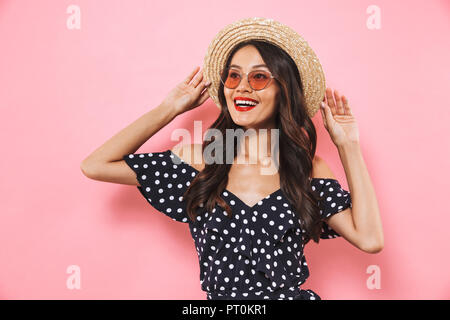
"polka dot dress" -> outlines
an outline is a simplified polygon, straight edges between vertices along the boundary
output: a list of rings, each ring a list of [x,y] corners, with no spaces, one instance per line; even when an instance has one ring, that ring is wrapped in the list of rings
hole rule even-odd
[[[188,217],[185,203],[182,196],[199,171],[182,160],[170,150],[160,152],[124,155],[123,159],[135,173],[140,184],[139,191],[154,208],[176,221],[188,223],[198,256],[200,267],[200,281],[202,290],[206,292],[207,299],[256,300],[262,299],[281,300],[321,300],[319,296],[311,290],[299,289],[309,276],[309,271],[303,251],[304,230],[301,229],[299,220],[280,188],[253,206],[248,206],[229,190],[222,191],[222,197],[231,207],[233,214],[231,219],[226,216],[226,212],[218,205],[210,212],[201,213],[193,223]],[[337,180],[326,178],[312,178],[310,188],[322,198],[318,203],[323,219],[351,207],[350,193],[342,188]],[[323,220],[320,238],[325,239],[335,238],[341,236]]]

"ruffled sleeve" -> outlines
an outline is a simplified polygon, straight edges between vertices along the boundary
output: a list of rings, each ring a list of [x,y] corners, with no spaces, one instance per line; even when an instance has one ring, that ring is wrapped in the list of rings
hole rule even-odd
[[[326,220],[333,215],[346,209],[352,207],[351,196],[349,191],[343,189],[340,184],[336,179],[326,178],[312,178],[311,183],[312,189],[316,194],[319,200],[318,203],[322,220]],[[341,236],[324,221],[322,223],[322,230],[320,238],[325,239],[340,237]]]
[[[176,221],[187,223],[189,219],[186,212],[186,204],[183,200],[183,195],[192,180],[196,174],[194,170],[189,170],[189,167],[177,162],[170,149],[162,152],[131,154],[127,154],[122,158],[132,170],[136,173],[136,177],[140,185],[137,188],[151,206],[162,213]]]

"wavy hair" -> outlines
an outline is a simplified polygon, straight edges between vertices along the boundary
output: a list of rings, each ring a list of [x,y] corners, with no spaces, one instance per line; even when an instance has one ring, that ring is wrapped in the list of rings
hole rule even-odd
[[[309,180],[312,172],[312,162],[316,151],[317,135],[314,125],[306,111],[301,79],[296,64],[284,50],[270,43],[257,40],[251,40],[240,43],[234,47],[227,60],[225,67],[228,67],[235,52],[246,45],[252,45],[256,47],[268,68],[275,77],[280,89],[276,122],[276,127],[279,131],[279,164],[280,188],[295,210],[304,233],[304,242],[307,243],[311,239],[318,243],[320,239],[321,221],[317,199],[311,189]],[[232,218],[232,211],[229,205],[222,199],[221,194],[226,189],[231,164],[223,164],[214,163],[206,164],[203,170],[196,175],[183,197],[186,201],[188,216],[194,222],[197,215],[207,211],[211,212],[217,204],[225,210],[228,217]],[[242,127],[234,123],[229,113],[224,93],[224,85],[220,83],[218,91],[219,100],[222,107],[218,117],[209,129],[215,129],[222,133],[222,137],[226,135],[226,129],[238,129]],[[234,157],[238,155],[239,143],[234,143],[234,150],[227,150],[223,148],[223,157],[226,158],[226,153],[233,152]],[[202,144],[202,152],[214,139],[210,141],[205,139]]]

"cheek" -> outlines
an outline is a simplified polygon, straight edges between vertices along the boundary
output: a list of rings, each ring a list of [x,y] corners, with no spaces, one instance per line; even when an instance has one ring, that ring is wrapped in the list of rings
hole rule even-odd
[[[227,92],[224,92],[225,98],[227,105],[228,108],[230,109],[233,105],[233,100],[231,92],[225,93]]]
[[[261,97],[265,105],[271,109],[276,107],[278,103],[278,97],[276,92],[268,92],[267,94],[262,97]]]
[[[231,98],[231,90],[226,88],[224,88],[224,95],[226,99],[226,100],[230,100]]]
[[[227,103],[226,108],[228,109],[229,113],[232,113],[234,111],[232,107],[233,107],[233,103],[231,94],[231,90],[225,88],[224,90],[224,94],[226,102]]]
[[[280,92],[278,88],[275,91],[274,89],[273,96],[273,104],[274,108],[277,108],[278,105],[280,100]]]

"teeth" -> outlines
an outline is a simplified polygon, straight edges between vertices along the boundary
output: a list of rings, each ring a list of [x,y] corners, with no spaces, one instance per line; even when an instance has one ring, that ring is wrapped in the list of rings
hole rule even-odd
[[[248,105],[253,106],[257,104],[256,102],[253,102],[245,100],[235,100],[235,103],[238,105]]]

